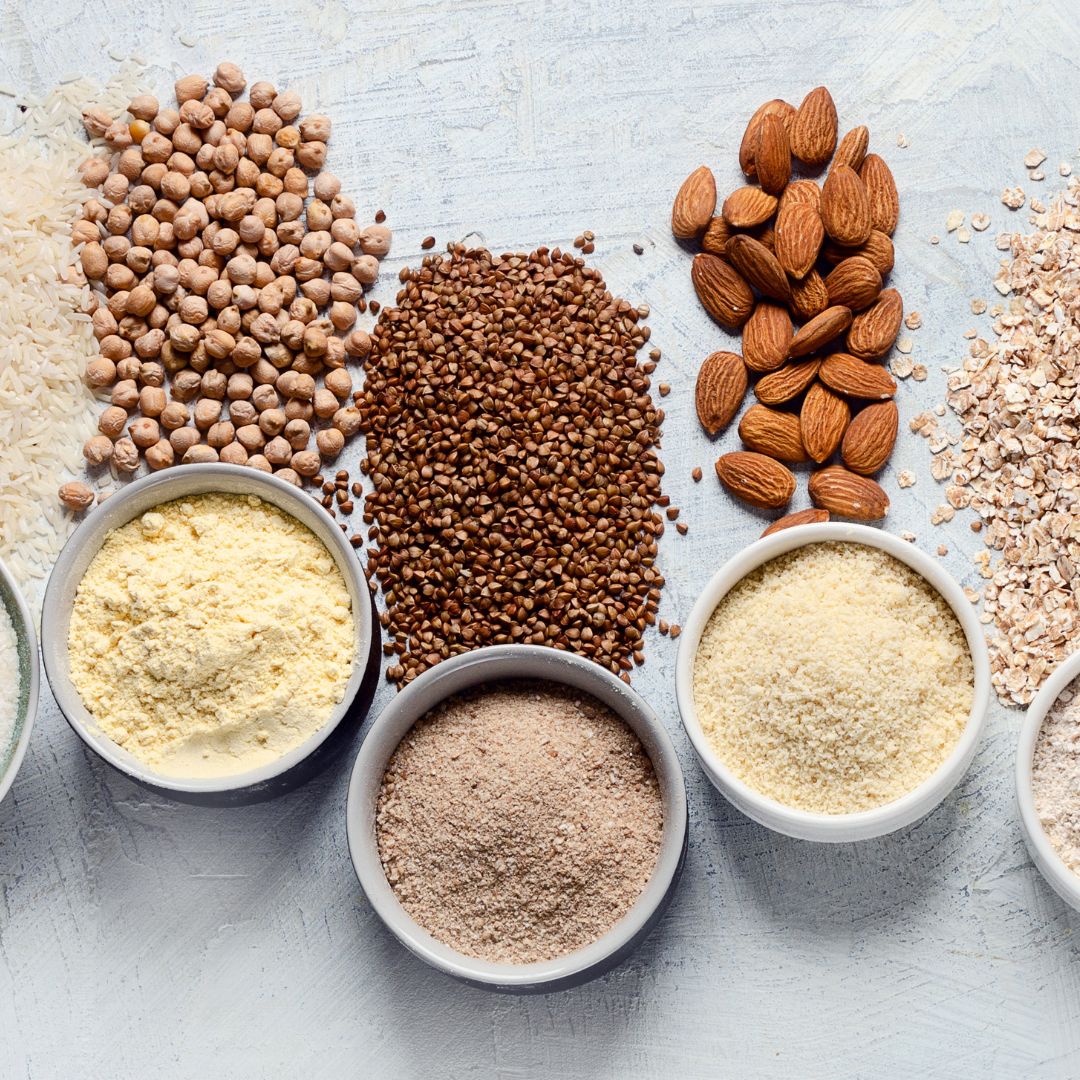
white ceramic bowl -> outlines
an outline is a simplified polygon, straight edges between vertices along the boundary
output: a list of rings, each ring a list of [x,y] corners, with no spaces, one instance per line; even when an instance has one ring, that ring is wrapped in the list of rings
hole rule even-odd
[[[14,579],[6,567],[0,561],[0,605],[6,610],[14,628],[17,643],[20,682],[14,730],[9,740],[0,744],[0,802],[11,788],[26,752],[37,711],[39,694],[39,672],[38,643],[31,612]]]
[[[877,529],[855,524],[825,523],[794,527],[758,540],[729,560],[712,578],[694,606],[684,626],[676,666],[677,697],[684,726],[708,778],[741,812],[771,829],[796,838],[826,842],[848,842],[880,836],[911,824],[936,807],[955,786],[972,761],[985,720],[990,688],[989,662],[983,633],[974,610],[955,581],[936,562],[909,543]],[[913,569],[941,594],[956,615],[965,634],[974,665],[974,698],[967,724],[952,752],[937,770],[920,785],[897,800],[871,810],[833,815],[795,809],[760,793],[734,776],[708,743],[697,717],[693,691],[693,666],[701,636],[712,613],[730,589],[760,565],[803,545],[828,541],[859,543],[885,551]]]
[[[402,944],[433,967],[474,986],[517,993],[549,991],[577,986],[613,968],[635,948],[660,918],[672,894],[682,868],[687,842],[687,804],[681,767],[667,732],[648,705],[621,680],[588,659],[543,646],[503,645],[479,649],[439,663],[406,686],[384,710],[369,730],[356,760],[348,795],[347,824],[350,852],[359,881],[372,907]],[[584,691],[614,711],[636,733],[651,760],[659,782],[663,804],[663,831],[658,862],[643,893],[614,927],[590,945],[553,960],[520,965],[496,963],[465,956],[428,934],[403,908],[386,879],[378,851],[375,822],[376,807],[383,776],[393,752],[414,723],[442,701],[471,687],[509,679],[537,679],[563,684]]]
[[[1064,689],[1080,676],[1080,652],[1076,652],[1064,660],[1047,679],[1029,707],[1022,725],[1017,749],[1016,776],[1017,796],[1022,834],[1033,862],[1056,893],[1073,908],[1080,910],[1080,876],[1071,871],[1052,846],[1042,826],[1035,807],[1032,780],[1032,768],[1035,745],[1045,717]]]
[[[337,525],[316,501],[296,487],[273,476],[242,466],[213,463],[172,468],[137,480],[91,511],[63,548],[47,585],[41,621],[43,661],[50,686],[67,720],[83,741],[105,761],[139,782],[188,801],[214,803],[242,797],[244,801],[275,795],[309,776],[313,760],[325,764],[321,750],[349,712],[374,654],[371,594],[355,552]],[[71,680],[68,647],[69,624],[78,584],[109,533],[158,505],[182,497],[214,492],[257,496],[302,522],[326,545],[342,573],[351,598],[355,631],[354,665],[342,699],[324,725],[301,744],[274,761],[240,773],[210,778],[186,778],[161,773],[126,751],[100,730]]]

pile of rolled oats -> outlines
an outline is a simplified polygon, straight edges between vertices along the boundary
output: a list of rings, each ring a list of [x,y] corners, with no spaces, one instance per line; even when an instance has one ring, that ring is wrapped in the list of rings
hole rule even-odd
[[[996,245],[1006,253],[993,286],[1007,301],[992,307],[994,341],[975,336],[962,366],[949,374],[947,402],[963,425],[960,437],[944,432],[932,412],[915,417],[910,426],[929,440],[934,478],[945,483],[946,504],[934,512],[935,523],[950,519],[957,509],[970,508],[979,515],[971,527],[982,534],[987,548],[975,557],[985,582],[983,622],[994,626],[990,642],[993,682],[1004,702],[1025,706],[1046,676],[1075,646],[1071,644],[1079,630],[1077,569],[1080,565],[1080,399],[1076,396],[1080,369],[1080,179],[1070,178],[1068,187],[1047,202],[1031,201],[1031,233],[1001,234]]]

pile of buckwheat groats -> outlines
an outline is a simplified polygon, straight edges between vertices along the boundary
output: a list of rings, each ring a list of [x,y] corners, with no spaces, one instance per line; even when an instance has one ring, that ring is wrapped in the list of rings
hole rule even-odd
[[[638,364],[637,354],[649,337],[640,310],[608,293],[599,272],[560,250],[496,256],[484,250],[453,246],[446,254],[425,256],[421,268],[403,268],[396,309],[386,309],[374,331],[363,390],[358,403],[369,454],[362,464],[375,488],[364,504],[370,539],[369,566],[385,593],[383,624],[393,637],[385,650],[398,656],[387,677],[403,684],[442,659],[484,645],[514,642],[549,645],[584,654],[625,677],[641,661],[644,630],[654,621],[663,580],[654,564],[663,523],[652,507],[667,505],[659,482],[664,469],[655,452],[663,416],[649,397],[649,364]]]
[[[994,626],[989,641],[994,685],[1003,701],[1021,706],[1030,702],[1046,674],[1073,649],[1080,624],[1078,589],[1080,560],[1080,351],[1080,179],[1071,177],[1065,190],[1052,197],[1048,204],[1032,199],[1029,233],[1001,233],[996,242],[1004,257],[993,286],[1008,302],[992,309],[994,338],[975,336],[961,368],[949,373],[947,402],[963,424],[960,438],[943,433],[934,416],[927,412],[913,419],[910,427],[932,441],[934,478],[945,482],[948,506],[935,513],[935,523],[968,506],[979,515],[971,527],[982,534],[988,549],[975,556],[985,582],[983,621]],[[1015,210],[1023,201],[1011,197],[1002,201]]]

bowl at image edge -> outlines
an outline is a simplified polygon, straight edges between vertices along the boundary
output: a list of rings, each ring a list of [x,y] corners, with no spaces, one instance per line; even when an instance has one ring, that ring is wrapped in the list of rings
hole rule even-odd
[[[1080,676],[1080,652],[1075,652],[1061,662],[1047,679],[1028,708],[1022,724],[1017,748],[1016,775],[1017,800],[1022,835],[1032,861],[1054,891],[1074,909],[1080,910],[1080,876],[1070,869],[1054,848],[1044,830],[1035,806],[1032,778],[1032,769],[1035,747],[1044,720],[1061,693]]]
[[[687,843],[687,804],[682,770],[667,731],[644,700],[613,674],[586,658],[545,646],[501,645],[482,648],[442,661],[408,684],[389,704],[372,725],[357,756],[348,792],[347,827],[350,854],[363,892],[382,921],[404,946],[431,966],[472,986],[514,993],[548,992],[578,986],[612,969],[635,949],[659,920],[671,898],[682,869]],[[404,910],[384,874],[376,838],[376,807],[383,776],[397,746],[416,721],[451,696],[483,685],[521,679],[549,681],[580,690],[615,712],[639,738],[651,761],[661,789],[663,825],[658,861],[645,888],[626,914],[605,934],[587,946],[551,960],[522,964],[497,963],[464,955],[430,935]]]
[[[974,609],[952,577],[939,564],[911,544],[881,530],[863,525],[830,522],[797,526],[757,540],[729,560],[709,581],[684,624],[676,665],[676,692],[682,721],[704,772],[716,788],[740,811],[764,826],[797,839],[841,843],[873,838],[898,830],[920,819],[941,803],[962,777],[973,759],[985,722],[990,692],[989,661],[983,633]],[[960,737],[945,761],[919,785],[896,800],[872,809],[844,814],[827,814],[794,808],[762,794],[736,777],[710,745],[698,720],[693,691],[693,669],[698,646],[708,620],[728,591],[761,565],[804,545],[825,542],[858,543],[887,552],[919,574],[945,600],[962,627],[973,663],[974,685],[972,708]]]
[[[0,802],[10,790],[26,753],[37,712],[39,696],[39,672],[38,641],[31,612],[14,579],[4,564],[0,561],[0,604],[10,617],[15,633],[19,665],[19,685],[14,728],[6,743],[0,743]]]
[[[133,482],[90,511],[63,548],[50,577],[44,599],[41,622],[42,656],[50,688],[70,725],[88,747],[109,764],[141,784],[178,800],[209,806],[260,801],[296,787],[329,763],[358,725],[371,701],[378,664],[372,662],[379,647],[378,620],[373,618],[373,601],[357,555],[336,523],[313,498],[287,482],[244,466],[211,463],[181,466],[149,475]],[[69,626],[77,588],[88,567],[110,533],[157,506],[175,499],[213,493],[255,496],[275,506],[310,529],[328,549],[341,572],[350,596],[354,620],[354,664],[342,698],[322,727],[301,744],[268,764],[226,776],[189,778],[162,773],[125,750],[101,731],[72,682],[68,649]]]

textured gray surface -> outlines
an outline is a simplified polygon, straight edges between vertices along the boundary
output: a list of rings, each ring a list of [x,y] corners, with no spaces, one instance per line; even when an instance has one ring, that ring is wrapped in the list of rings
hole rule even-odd
[[[1010,771],[1019,715],[995,707],[985,745],[955,794],[930,818],[891,839],[828,849],[787,840],[744,820],[704,783],[678,724],[672,685],[674,644],[653,639],[637,685],[668,723],[687,769],[692,843],[683,885],[661,927],[627,964],[594,985],[548,998],[508,999],[462,988],[413,961],[383,930],[358,892],[347,857],[343,812],[350,753],[304,789],[263,807],[209,811],[153,800],[88,756],[47,698],[30,755],[0,818],[0,1076],[20,1077],[557,1076],[568,1078],[730,1074],[742,1077],[1075,1077],[1080,1071],[1080,919],[1053,896],[1026,859],[1016,822]],[[927,323],[912,339],[932,378],[904,385],[899,400],[906,416],[938,400],[942,365],[961,355],[971,296],[989,296],[995,231],[1017,221],[996,199],[1006,181],[1032,190],[1019,161],[1032,144],[1046,148],[1051,189],[1057,161],[1075,157],[1074,95],[1080,40],[1069,2],[1007,4],[999,0],[697,3],[307,2],[285,5],[43,2],[9,1],[0,20],[0,83],[44,90],[67,72],[110,73],[107,48],[144,55],[162,97],[175,75],[232,58],[252,76],[291,86],[335,119],[330,162],[365,215],[384,206],[397,236],[377,298],[393,298],[396,271],[429,232],[443,241],[471,234],[497,249],[568,242],[585,227],[598,233],[595,259],[615,292],[652,305],[653,342],[665,351],[657,379],[671,383],[664,447],[669,491],[692,531],[664,537],[665,617],[683,618],[708,573],[761,530],[761,521],[723,500],[711,477],[694,487],[688,473],[717,456],[692,419],[692,381],[699,359],[724,341],[693,300],[686,257],[666,231],[671,196],[684,174],[707,160],[724,186],[737,182],[734,155],[745,118],[761,100],[829,84],[846,125],[866,121],[904,192],[895,281]],[[947,566],[969,584],[977,542],[963,520],[932,530],[928,515],[940,500],[922,441],[904,431],[893,464],[917,471],[919,484],[901,493],[890,475],[891,530],[911,529],[926,550],[948,543]],[[951,208],[989,211],[995,224],[964,249],[944,233]]]

